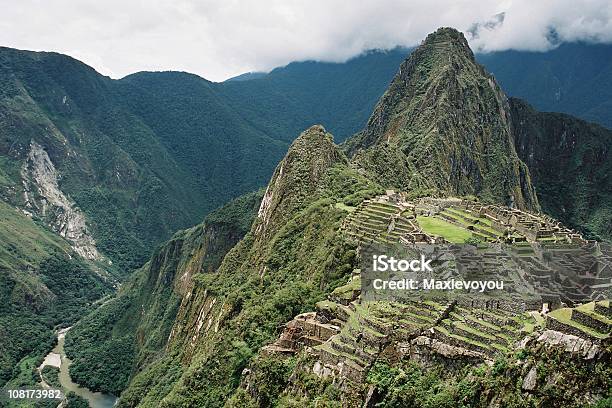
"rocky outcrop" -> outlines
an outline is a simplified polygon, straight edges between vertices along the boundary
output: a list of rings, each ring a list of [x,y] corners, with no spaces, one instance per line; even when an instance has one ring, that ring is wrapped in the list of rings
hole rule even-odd
[[[256,221],[255,228],[255,233],[259,239],[267,239],[278,225],[290,215],[301,208],[320,187],[321,179],[329,168],[337,163],[346,163],[346,159],[334,144],[332,135],[325,130],[322,125],[315,125],[305,131],[294,141],[285,157],[277,167],[263,197]]]
[[[399,344],[398,346],[402,354],[408,354],[411,360],[415,361],[425,366],[429,366],[440,362],[449,367],[461,367],[471,363],[476,364],[489,359],[485,354],[462,347],[457,346],[432,338],[425,336],[419,336],[407,344]]]
[[[537,367],[533,366],[525,377],[524,377],[522,385],[522,389],[528,391],[532,391],[536,388],[537,382]]]
[[[88,228],[85,215],[72,199],[65,194],[59,187],[60,174],[56,169],[49,156],[42,146],[32,140],[30,144],[30,149],[22,169],[22,180],[24,192],[24,198],[26,209],[47,221],[53,230],[70,242],[75,252],[87,259],[96,260],[103,258],[96,247],[96,243]]]
[[[602,350],[600,345],[596,342],[579,337],[572,334],[567,334],[559,331],[551,330],[546,330],[537,337],[537,342],[541,342],[551,346],[560,346],[567,352],[576,354],[587,360],[593,359],[599,355]]]

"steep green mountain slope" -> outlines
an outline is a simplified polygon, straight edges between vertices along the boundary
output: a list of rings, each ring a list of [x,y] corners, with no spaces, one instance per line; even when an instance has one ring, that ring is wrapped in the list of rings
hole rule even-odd
[[[74,367],[82,368],[84,377],[78,378],[93,387],[120,391],[125,385],[125,375],[119,381],[96,370],[95,358],[109,359],[116,354],[122,355],[112,373],[133,374],[128,389],[123,392],[123,404],[130,406],[139,403],[155,407],[167,393],[169,400],[189,401],[193,404],[217,406],[227,399],[239,380],[241,370],[255,351],[273,338],[276,327],[299,311],[309,309],[330,290],[342,282],[354,266],[355,251],[335,234],[345,211],[334,205],[340,197],[369,196],[382,192],[381,188],[350,169],[346,158],[337,148],[322,127],[313,127],[301,135],[293,144],[286,157],[279,165],[263,197],[256,220],[244,239],[231,250],[216,270],[218,258],[212,263],[207,257],[223,254],[227,246],[208,248],[203,244],[212,240],[233,243],[233,239],[223,240],[226,235],[213,227],[220,223],[240,224],[240,232],[254,215],[253,199],[240,199],[219,212],[211,214],[204,225],[180,234],[161,248],[157,254],[122,291],[118,297],[91,315],[70,331],[66,347],[75,358]],[[126,336],[135,359],[126,358],[115,346]],[[90,344],[101,336],[109,347]],[[90,380],[105,379],[96,385]]]
[[[4,203],[0,201],[0,325],[2,332],[0,339],[0,385],[4,385],[8,380],[13,387],[27,386],[31,387],[37,384],[32,370],[38,366],[55,341],[54,329],[58,326],[65,327],[75,323],[78,318],[95,307],[94,302],[106,294],[111,293],[113,284],[104,270],[93,264],[82,260],[71,248],[69,243],[52,232],[39,220],[33,220]]]
[[[217,89],[252,123],[268,132],[286,140],[314,123],[321,123],[341,142],[362,128],[377,100],[387,87],[397,68],[410,51],[404,48],[396,48],[388,51],[371,51],[342,63],[326,63],[311,61],[292,63],[284,67],[275,69],[261,78],[243,81],[228,81],[217,85]]]
[[[607,131],[570,118],[532,112],[513,101],[509,109],[499,88],[476,64],[457,34],[443,30],[409,60],[381,101],[364,134],[350,145],[363,147],[350,163],[321,127],[313,127],[298,139],[274,174],[257,220],[246,236],[221,262],[221,258],[249,229],[256,200],[247,198],[208,218],[204,225],[175,235],[117,296],[72,330],[66,348],[75,361],[74,378],[95,389],[119,392],[129,383],[121,404],[156,406],[164,396],[168,404],[193,403],[217,406],[231,396],[243,378],[242,371],[262,345],[274,340],[277,327],[301,311],[310,310],[348,276],[355,263],[354,243],[337,233],[351,206],[382,192],[383,187],[408,187],[411,194],[476,194],[483,200],[536,207],[527,171],[516,155],[533,167],[535,190],[542,188],[542,207],[578,226],[582,225],[606,238],[610,232],[606,193]],[[362,125],[352,123],[370,112],[362,106],[376,101],[375,90],[386,85],[382,75],[396,70],[376,65],[376,53],[353,62],[355,75],[347,77],[337,65],[329,64],[317,88],[316,64],[299,64],[277,71],[279,88],[268,77],[242,82],[250,87],[212,83],[184,73],[140,73],[116,82],[69,58],[60,55],[0,49],[0,194],[5,231],[27,231],[31,238],[16,235],[2,242],[2,293],[8,300],[0,316],[12,331],[1,346],[4,354],[2,377],[22,386],[32,384],[31,368],[50,344],[53,326],[71,324],[111,287],[95,273],[107,268],[122,275],[147,259],[152,247],[176,229],[193,223],[221,202],[262,185],[292,139],[291,129],[301,128],[320,116],[346,135]],[[427,161],[405,148],[419,139],[430,149]],[[550,164],[547,143],[562,140],[555,146],[563,160]],[[561,181],[544,170],[554,164],[559,173],[572,169]],[[574,149],[563,134],[572,134],[585,148]],[[339,93],[330,92],[337,83],[347,84]],[[390,135],[392,143],[379,143],[381,135]],[[28,309],[42,304],[48,308],[42,312]],[[588,182],[601,179],[604,190]],[[293,78],[309,78],[297,87]],[[392,61],[396,54],[379,54]],[[381,76],[369,73],[380,68]]]
[[[270,129],[255,126],[245,118],[243,112],[223,95],[217,85],[191,74],[169,72],[165,73],[141,73],[129,76],[119,81],[118,91],[124,107],[140,117],[153,132],[177,164],[189,177],[189,189],[198,193],[196,206],[201,214],[208,212],[234,197],[263,186],[277,162],[285,152],[290,141],[284,140]],[[186,180],[175,179],[173,183],[184,184]]]
[[[334,205],[339,198],[358,192],[374,194],[381,189],[348,167],[347,159],[331,141],[331,136],[320,127],[313,127],[300,135],[278,167],[269,185],[252,228],[245,238],[228,253],[215,273],[195,276],[193,285],[183,298],[169,341],[166,356],[137,375],[123,394],[121,405],[132,406],[140,403],[153,406],[162,396],[168,405],[222,406],[239,382],[242,371],[255,351],[273,338],[276,327],[292,315],[309,309],[329,291],[339,284],[355,266],[355,251],[335,233],[345,212]],[[168,378],[156,380],[165,371],[170,361],[181,361],[184,369],[179,380]]]
[[[609,154],[612,147],[612,131],[597,125],[588,123],[564,114],[538,112],[524,102],[516,99],[511,99],[510,104],[516,150],[520,158],[528,165],[543,211],[582,231],[593,238],[610,240],[612,236],[612,159]]]
[[[493,166],[494,157],[498,166],[476,178],[484,188],[455,189],[435,184],[437,194],[467,193],[504,203],[508,193],[522,187],[520,198],[536,203],[527,177],[493,187],[506,162],[512,170],[525,168],[515,152],[510,107],[495,83],[473,61],[460,35],[446,28],[431,36],[406,64],[378,106],[367,129],[348,145],[362,147],[351,162],[321,126],[312,126],[295,140],[272,176],[249,232],[226,254],[217,269],[189,268],[204,263],[208,253],[192,249],[203,238],[192,240],[192,232],[182,233],[163,247],[112,305],[116,309],[98,310],[71,331],[70,349],[82,369],[81,381],[104,378],[88,356],[86,343],[106,332],[106,345],[126,337],[133,357],[125,360],[120,381],[88,385],[116,391],[123,390],[119,406],[339,406],[340,401],[387,401],[401,407],[410,401],[417,406],[440,406],[440,402],[457,401],[465,404],[477,398],[484,407],[494,402],[498,395],[500,403],[522,397],[524,403],[543,401],[560,404],[574,398],[582,391],[557,378],[562,396],[549,389],[533,398],[520,391],[531,367],[538,366],[543,378],[561,362],[571,377],[598,393],[594,398],[601,398],[606,365],[577,362],[566,354],[548,354],[548,343],[534,339],[520,356],[508,356],[492,366],[471,365],[464,371],[446,371],[443,379],[426,366],[403,365],[383,359],[354,392],[352,385],[338,377],[339,383],[314,374],[309,355],[288,358],[268,355],[263,346],[273,344],[283,325],[299,313],[317,310],[329,319],[346,319],[338,342],[320,353],[347,360],[337,367],[351,366],[351,354],[367,358],[371,339],[380,337],[385,319],[397,320],[387,307],[372,311],[360,305],[347,306],[355,292],[344,285],[357,267],[359,242],[343,232],[345,222],[363,200],[375,196],[403,180],[390,172],[397,162],[374,161],[374,152],[405,160],[407,178],[420,171],[423,178],[439,171],[430,164],[412,163],[394,141],[412,136],[407,125],[426,122],[425,112],[432,113],[432,128],[438,127],[451,143],[465,135],[452,128],[456,125],[476,142],[484,135],[489,136],[487,149],[497,154],[490,159],[479,150],[463,151],[465,161]],[[494,314],[473,310],[473,319],[486,320],[481,331],[467,333],[487,339],[486,330],[495,330],[506,345],[498,350],[453,333],[447,336],[492,353],[505,352],[521,329],[541,332],[542,323],[530,315]],[[435,321],[435,313],[450,315],[448,305],[428,304],[424,311],[407,313],[403,320],[436,322],[442,334],[448,325],[465,327],[468,323]],[[428,102],[423,96],[437,95],[446,111],[436,111],[436,104],[421,103],[411,116],[404,115],[412,102]],[[386,213],[382,206],[372,212],[373,221],[362,220],[361,228],[371,231]],[[442,344],[439,353],[458,353],[472,365],[474,354]],[[480,133],[460,126],[465,118],[473,121]],[[449,159],[436,150],[431,160],[441,160],[443,169]],[[464,106],[450,97],[474,94]],[[588,378],[589,369],[596,369],[603,377]],[[345,303],[335,309],[328,296]],[[384,134],[391,135],[389,144],[379,140]],[[503,387],[513,390],[503,395],[495,393]],[[101,354],[108,356],[113,348],[108,346]],[[366,338],[364,345],[356,345],[357,338]],[[127,321],[139,322],[129,328]]]
[[[175,234],[172,239],[159,247],[150,261],[137,271],[121,289],[118,295],[81,321],[67,334],[65,348],[68,356],[75,360],[70,369],[71,377],[88,388],[118,395],[125,388],[130,377],[144,367],[156,361],[162,355],[176,317],[181,298],[191,289],[193,275],[212,273],[219,265],[223,257],[248,231],[261,201],[262,193],[250,193],[235,200],[208,215],[202,224]],[[165,375],[172,377],[180,373],[180,365],[174,364]]]
[[[460,195],[477,195],[485,200],[525,208],[538,209],[538,203],[530,181],[529,171],[516,155],[512,139],[509,108],[506,97],[490,75],[477,63],[463,35],[453,29],[439,29],[425,40],[400,67],[399,71],[378,103],[364,130],[346,144],[347,150],[361,166],[370,171],[380,181],[394,179],[396,187],[406,190],[433,189]]]
[[[30,384],[35,378],[30,371],[53,341],[53,329],[73,324],[93,307],[93,302],[113,290],[110,282],[122,278],[145,263],[155,245],[179,228],[192,225],[215,207],[244,192],[258,188],[269,175],[286,148],[285,142],[277,142],[248,126],[225,104],[217,100],[207,81],[197,78],[198,87],[189,82],[157,80],[158,88],[141,85],[129,79],[119,82],[102,76],[80,62],[59,54],[26,52],[1,48],[0,53],[0,202],[3,217],[1,251],[3,306],[0,315],[8,334],[0,336],[3,357],[0,382]],[[116,346],[110,343],[98,345],[99,349]],[[164,99],[163,93],[179,89]]]
[[[286,148],[286,144],[272,139],[248,125],[224,102],[218,98],[208,82],[198,77],[179,74],[154,74],[152,85],[146,74],[116,82],[100,75],[90,68],[68,57],[50,53],[33,53],[2,48],[0,52],[0,155],[6,188],[1,191],[4,200],[43,217],[59,233],[84,239],[115,263],[119,272],[124,274],[144,263],[154,245],[179,228],[191,225],[214,208],[234,197],[261,186]],[[83,228],[69,232],[61,231],[62,218],[78,219]],[[45,211],[46,202],[50,202],[52,211]],[[51,186],[53,191],[39,187],[43,184]],[[25,187],[21,179],[29,179]]]

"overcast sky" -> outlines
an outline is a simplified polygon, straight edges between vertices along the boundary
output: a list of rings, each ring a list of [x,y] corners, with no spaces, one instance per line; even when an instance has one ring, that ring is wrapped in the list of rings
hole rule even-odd
[[[116,78],[141,70],[179,70],[195,73],[210,80],[219,81],[243,72],[269,70],[296,60],[312,59],[330,61],[343,61],[367,49],[417,45],[430,32],[441,26],[453,26],[465,32],[478,28],[476,36],[471,36],[470,43],[474,49],[485,51],[512,49],[544,50],[552,47],[552,42],[567,41],[612,42],[612,0],[606,0],[341,0],[138,0],[0,0],[0,45],[24,49],[62,52],[81,60],[107,75]]]

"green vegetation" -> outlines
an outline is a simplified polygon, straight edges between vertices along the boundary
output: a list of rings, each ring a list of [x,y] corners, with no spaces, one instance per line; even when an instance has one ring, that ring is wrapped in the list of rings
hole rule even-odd
[[[123,277],[144,264],[157,244],[169,238],[176,230],[194,225],[213,209],[244,193],[255,190],[265,183],[288,146],[287,135],[277,128],[272,136],[247,122],[207,81],[195,76],[183,74],[144,74],[113,81],[72,58],[50,53],[35,53],[1,48],[0,56],[0,110],[5,137],[0,142],[0,184],[12,186],[0,198],[15,205],[24,206],[20,170],[32,140],[42,146],[49,155],[61,178],[60,188],[84,211],[99,249],[113,261],[115,273]],[[53,211],[43,217],[45,222],[55,223]]]
[[[454,243],[463,243],[472,237],[472,232],[435,217],[430,217],[420,216],[416,218],[420,227],[427,233],[433,235],[442,237],[448,241]]]
[[[565,112],[589,121],[596,122],[610,129],[612,128],[610,101],[606,96],[610,94],[609,77],[612,67],[609,57],[612,47],[602,44],[564,43],[547,52],[529,52],[507,51],[479,54],[476,59],[493,73],[508,95],[526,100],[542,112]]]
[[[346,283],[347,278],[356,266],[356,255],[353,244],[345,242],[338,230],[346,211],[336,208],[335,204],[347,196],[381,189],[345,165],[345,159],[332,143],[330,137],[316,127],[301,135],[279,167],[283,169],[282,173],[277,171],[271,182],[270,198],[266,208],[274,208],[272,212],[265,211],[255,222],[250,232],[226,255],[216,273],[194,275],[195,287],[190,292],[188,303],[183,305],[176,320],[186,323],[178,327],[169,345],[171,351],[160,361],[169,361],[174,353],[195,353],[181,380],[173,384],[165,382],[149,389],[128,387],[124,392],[130,403],[149,400],[150,396],[170,387],[164,398],[171,404],[188,404],[202,406],[222,406],[239,384],[242,372],[262,345],[270,342],[276,335],[277,327],[297,314],[314,309],[317,302],[323,300],[333,289]],[[214,319],[210,328],[203,327],[197,334],[190,329],[197,324],[198,314],[193,311],[206,310],[208,304],[212,308],[209,313]],[[134,378],[131,384],[141,384],[152,380],[156,368],[155,364],[146,366]],[[270,390],[265,398],[272,398],[276,391]],[[214,330],[216,318],[222,323]]]
[[[61,387],[59,376],[59,368],[52,366],[45,366],[41,371],[42,378],[47,384],[53,388],[60,389]]]
[[[0,201],[0,326],[3,334],[0,338],[0,385],[10,380],[12,384],[31,377],[31,364],[36,362],[53,347],[55,340],[54,328],[73,325],[80,316],[93,309],[95,301],[112,290],[110,283],[100,275],[101,271],[94,266],[82,261],[70,248],[68,244],[36,221],[21,214]]]
[[[113,327],[129,305],[125,296],[102,306],[69,331],[70,335],[67,334],[64,346],[66,354],[73,361],[70,367],[70,375],[73,381],[85,386],[91,390],[118,395],[126,386],[130,377],[135,356],[133,334],[127,333],[121,336],[113,336]]]
[[[157,249],[151,261],[133,275],[117,296],[106,303],[84,318],[67,333],[65,344],[66,353],[73,361],[70,370],[72,380],[91,389],[119,395],[125,388],[138,367],[162,359],[165,345],[177,315],[180,299],[173,289],[174,278],[180,279],[184,274],[205,274],[216,269],[227,251],[248,231],[258,209],[263,192],[259,191],[242,196],[209,214],[202,224],[185,231],[177,232],[169,242]],[[181,371],[170,356],[167,360],[161,360],[149,371],[155,375],[147,381],[142,374],[134,383],[133,393],[140,392],[140,387],[151,395],[160,391],[161,385],[152,390],[149,382],[165,378],[172,382]]]
[[[431,37],[402,68],[372,117],[365,130],[345,145],[352,163],[320,127],[311,128],[296,140],[273,176],[260,216],[255,218],[263,192],[243,196],[217,211],[210,211],[221,203],[262,186],[299,128],[321,116],[343,139],[360,127],[389,78],[371,77],[379,58],[397,59],[397,54],[375,53],[347,63],[355,74],[347,75],[334,64],[323,64],[325,72],[313,87],[311,64],[293,64],[253,82],[213,84],[193,75],[178,73],[139,73],[115,82],[73,60],[59,55],[0,50],[0,128],[9,130],[0,142],[0,287],[0,324],[7,334],[0,337],[0,380],[17,386],[34,385],[41,358],[54,344],[53,328],[74,325],[65,342],[74,380],[90,388],[121,395],[120,406],[209,406],[358,406],[362,394],[312,375],[312,361],[259,354],[261,347],[277,338],[279,328],[297,314],[315,309],[344,310],[326,298],[349,301],[359,287],[359,278],[346,283],[357,263],[356,241],[392,242],[398,238],[384,229],[399,207],[378,203],[357,207],[390,187],[406,188],[410,197],[438,196],[450,193],[478,195],[483,202],[502,202],[528,208],[538,208],[527,169],[506,142],[514,137],[520,155],[530,166],[543,208],[605,239],[610,230],[607,187],[609,131],[553,114],[528,115],[513,101],[512,119],[526,128],[509,128],[504,95],[476,63],[461,34],[445,28]],[[530,350],[497,360],[492,367],[469,367],[459,370],[427,369],[401,361],[393,365],[379,360],[369,372],[365,383],[375,386],[375,406],[456,407],[500,405],[514,407],[584,405],[580,396],[585,387],[602,396],[610,379],[609,369],[598,363],[573,362],[544,350]],[[50,215],[27,218],[11,207],[23,205],[19,170],[31,139],[42,144],[61,174],[61,186],[86,214],[100,250],[114,262],[113,268],[84,263],[45,225],[54,221]],[[420,329],[434,325],[445,306],[433,302],[407,306],[397,314],[389,304],[357,305],[350,311],[341,335],[315,349],[344,360],[349,368],[367,368],[378,351],[371,343],[355,348],[362,335],[383,342],[387,330],[410,339]],[[492,355],[508,354],[521,330],[533,332],[539,322],[530,318],[483,313],[479,315],[453,313],[434,328],[436,332]],[[498,233],[488,221],[456,208],[444,213],[465,228],[435,217],[418,217],[424,231],[452,242],[476,244]],[[528,367],[538,365],[538,394],[522,394],[520,381]],[[88,314],[112,289],[108,272],[124,277],[140,266],[122,286],[117,296]],[[567,133],[575,137],[571,154],[552,138]],[[359,228],[350,240],[340,230],[347,218]],[[550,316],[585,330],[562,311]],[[87,406],[77,395],[68,395],[68,406]],[[207,215],[203,224],[170,235]],[[46,368],[42,376],[55,382],[56,371]],[[253,387],[247,391],[239,385],[248,380]],[[398,220],[398,229],[407,228],[407,220]],[[539,163],[529,163],[531,149]],[[368,82],[366,92],[355,84]],[[426,97],[435,89],[435,103]],[[337,87],[351,89],[338,96]]]
[[[465,407],[476,406],[477,388],[465,379],[460,381],[455,377],[448,381],[443,380],[445,376],[442,369],[425,370],[413,363],[404,364],[400,368],[392,367],[384,363],[376,363],[368,374],[367,382],[376,386],[382,396],[376,406],[388,408],[413,407],[435,408],[442,407]]]
[[[336,208],[344,210],[348,212],[352,212],[355,211],[356,207],[350,206],[347,205],[341,202],[339,202],[335,204]]]
[[[69,392],[66,396],[67,400],[67,408],[89,408],[89,403],[83,398],[73,392]]]
[[[601,333],[572,319],[572,308],[560,308],[551,312],[546,315],[550,318],[557,320],[562,323],[573,327],[590,335],[598,339],[604,339],[610,337],[610,333]]]
[[[590,405],[584,393],[585,389],[608,392],[606,383],[610,378],[611,372],[602,361],[591,366],[583,361],[562,359],[558,352],[540,347],[534,350],[526,350],[518,356],[496,360],[492,367],[480,366],[466,367],[457,371],[447,370],[442,367],[424,368],[413,362],[405,361],[393,366],[383,362],[377,362],[369,372],[366,381],[376,386],[377,393],[374,402],[377,407],[450,407],[455,408],[466,407],[488,407],[493,400],[505,407],[523,407],[557,405],[576,408],[595,405]],[[534,356],[538,356],[537,367],[539,385],[535,393],[526,393],[521,390],[522,382],[532,364],[536,364]],[[606,399],[602,399],[596,406],[606,406]]]
[[[332,291],[331,296],[344,300],[348,302],[353,300],[355,293],[361,289],[361,280],[360,276],[356,276],[350,280],[348,284],[338,287]]]
[[[349,155],[379,183],[409,191],[415,189],[436,189],[445,194],[464,196],[477,195],[485,202],[508,204],[513,200],[516,207],[524,209],[538,209],[537,199],[529,178],[529,170],[519,159],[513,147],[506,142],[512,138],[512,129],[508,121],[499,113],[504,110],[503,93],[491,77],[476,61],[463,34],[451,28],[443,27],[428,35],[427,39],[403,62],[398,72],[376,106],[370,120],[362,131],[347,142],[346,149]],[[436,98],[427,97],[435,91]]]
[[[612,131],[562,114],[538,112],[521,100],[511,99],[512,114],[520,125],[515,128],[515,145],[518,154],[529,167],[533,182],[537,190],[540,203],[544,212],[558,219],[568,226],[582,231],[587,238],[612,240],[612,209],[609,205],[612,201],[612,180],[609,176],[612,172],[612,160],[610,156],[610,146],[612,142]],[[560,138],[562,134],[570,135],[570,139]],[[568,145],[575,146],[568,150]]]

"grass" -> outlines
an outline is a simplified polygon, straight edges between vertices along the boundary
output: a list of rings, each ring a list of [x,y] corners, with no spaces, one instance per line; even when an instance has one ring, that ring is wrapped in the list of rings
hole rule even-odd
[[[355,355],[352,355],[345,352],[334,349],[329,343],[325,343],[314,347],[315,350],[319,350],[327,352],[335,356],[344,358],[344,362],[355,367],[361,368],[361,367],[365,366],[365,362],[363,362],[360,358]]]
[[[448,222],[434,217],[418,216],[417,221],[425,233],[441,237],[452,243],[463,243],[468,239],[472,237],[472,233],[465,229],[459,227]]]
[[[324,301],[317,302],[315,306],[316,306],[317,310],[328,310],[334,312],[335,312],[338,306],[338,304],[334,302],[327,300],[322,300]]]
[[[454,321],[453,324],[455,327],[468,333],[470,333],[479,337],[491,340],[495,340],[495,336],[489,334],[470,326],[461,322]]]
[[[66,253],[70,251],[69,245],[63,240],[44,227],[37,225],[33,220],[14,209],[0,200],[0,265],[4,264],[5,267],[9,269],[35,266],[41,261],[50,255],[57,252],[62,252]]]
[[[467,213],[467,212],[459,210],[452,208],[447,208],[443,213],[448,216],[454,219],[458,222],[467,226],[473,226],[477,229],[488,232],[497,236],[503,235],[503,232],[495,229],[491,226],[491,222],[489,220],[482,218],[478,218]]]
[[[338,287],[332,292],[332,295],[336,296],[339,298],[349,300],[351,299],[354,291],[360,290],[361,286],[361,277],[357,276],[350,280],[346,285]]]
[[[500,327],[484,320],[483,320],[471,315],[467,315],[466,318],[476,323],[495,331],[500,331],[501,329]]]
[[[436,330],[442,333],[447,336],[468,344],[472,344],[484,349],[488,350],[489,348],[487,345],[481,342],[459,335],[452,333],[451,333],[445,328],[441,326],[436,326],[435,329]]]
[[[590,302],[576,307],[576,311],[577,310],[589,316],[594,319],[598,320],[604,323],[609,325],[612,324],[612,320],[608,318],[605,316],[599,314],[594,311],[595,302]]]
[[[424,300],[423,303],[431,306],[440,311],[442,311],[446,309],[446,306],[440,304],[434,301],[430,300]]]
[[[536,322],[538,325],[542,327],[543,326],[545,322],[544,318],[541,314],[536,312],[531,312],[533,313],[528,313],[528,316],[532,317]]]
[[[373,315],[369,309],[369,307],[364,305],[355,305],[356,309],[354,313],[350,314],[349,318],[345,326],[349,331],[350,329],[357,330],[361,330],[366,331],[376,337],[384,337],[385,335],[379,332],[375,329],[367,324],[362,324],[359,320],[360,315],[364,321],[370,320],[382,325],[386,323]]]
[[[492,347],[504,353],[508,353],[508,348],[507,348],[504,346],[496,343],[492,343],[491,346]]]
[[[610,336],[607,334],[603,334],[579,323],[571,320],[572,312],[572,308],[561,308],[548,313],[548,316],[557,320],[562,323],[576,328],[580,330],[597,338],[604,339]]]
[[[336,208],[339,209],[346,211],[350,213],[354,212],[356,209],[356,207],[350,206],[347,205],[341,202],[337,202],[335,205]]]

